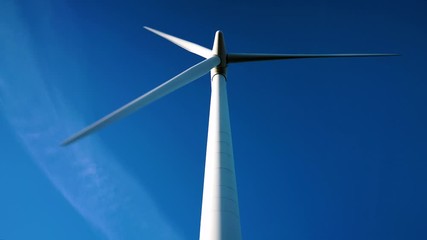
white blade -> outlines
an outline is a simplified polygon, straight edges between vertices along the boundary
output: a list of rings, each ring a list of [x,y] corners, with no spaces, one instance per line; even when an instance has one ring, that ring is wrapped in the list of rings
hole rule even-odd
[[[65,146],[92,133],[109,124],[131,113],[168,94],[180,88],[197,79],[210,71],[214,67],[220,63],[220,58],[216,56],[213,56],[193,66],[169,80],[157,87],[120,108],[85,128],[64,141],[61,145]]]
[[[179,46],[187,50],[188,51],[205,58],[209,58],[213,55],[211,50],[199,45],[173,36],[154,29],[144,26],[145,29],[150,31],[162,37]]]
[[[269,54],[255,53],[257,54],[251,53],[231,53],[227,55],[227,63],[234,63],[243,62],[258,61],[273,60],[290,59],[313,58],[326,58],[349,57],[374,57],[393,56],[397,56],[400,54],[385,54],[381,53],[365,54]]]

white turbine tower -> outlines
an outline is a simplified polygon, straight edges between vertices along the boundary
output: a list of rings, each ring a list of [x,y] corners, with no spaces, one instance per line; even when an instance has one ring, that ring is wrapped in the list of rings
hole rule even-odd
[[[241,232],[238,199],[234,166],[233,152],[228,105],[226,83],[227,85],[226,70],[228,64],[241,62],[271,60],[309,58],[359,57],[393,56],[397,54],[245,54],[227,53],[225,46],[223,35],[220,31],[216,32],[212,50],[191,42],[175,37],[151,28],[144,27],[148,30],[195,54],[206,59],[186,70],[150,91],[113,112],[80,131],[66,140],[61,144],[64,146],[92,133],[110,123],[121,118],[178,89],[208,73],[211,72],[211,99],[204,180],[200,233],[200,240],[236,240],[241,239]]]

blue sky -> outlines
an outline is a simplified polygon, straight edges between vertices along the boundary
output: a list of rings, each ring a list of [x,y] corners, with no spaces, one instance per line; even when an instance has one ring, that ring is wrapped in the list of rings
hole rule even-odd
[[[59,148],[59,143],[71,134],[193,65],[203,59],[179,48],[143,29],[144,24],[211,48],[215,30],[222,29],[229,52],[303,53],[351,53],[390,52],[401,53],[401,57],[361,59],[316,59],[238,64],[228,66],[228,89],[243,239],[426,239],[427,202],[427,123],[426,18],[427,1],[215,1],[20,1],[2,0],[0,7],[0,239],[198,239],[210,90],[209,80],[206,76],[134,114],[67,148]]]

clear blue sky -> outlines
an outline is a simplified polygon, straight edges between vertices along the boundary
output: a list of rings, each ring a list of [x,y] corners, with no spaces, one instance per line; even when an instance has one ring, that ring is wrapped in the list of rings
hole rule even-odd
[[[228,75],[229,99],[241,216],[243,239],[284,239],[307,240],[332,239],[427,239],[427,111],[427,29],[427,2],[422,0],[388,1],[373,0],[327,1],[85,1],[23,1],[1,0],[0,5],[0,239],[198,239],[210,90],[209,77],[206,76],[94,135],[66,148],[59,147],[60,142],[76,131],[202,60],[143,29],[144,24],[211,48],[215,31],[222,29],[229,52],[306,53],[353,53],[388,52],[401,53],[401,57],[361,59],[320,59],[251,63],[230,65]]]

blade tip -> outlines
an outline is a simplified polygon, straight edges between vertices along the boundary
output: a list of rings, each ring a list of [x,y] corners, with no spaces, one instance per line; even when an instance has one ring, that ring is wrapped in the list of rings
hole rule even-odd
[[[75,141],[72,139],[67,139],[65,140],[61,143],[60,144],[61,147],[66,147],[68,146],[73,142]]]
[[[60,144],[61,147],[66,147],[74,143],[79,140],[83,137],[85,136],[81,134],[76,134],[74,135],[73,135],[66,139],[61,143]]]
[[[156,33],[156,30],[152,28],[147,26],[143,26],[143,28],[151,32]]]

